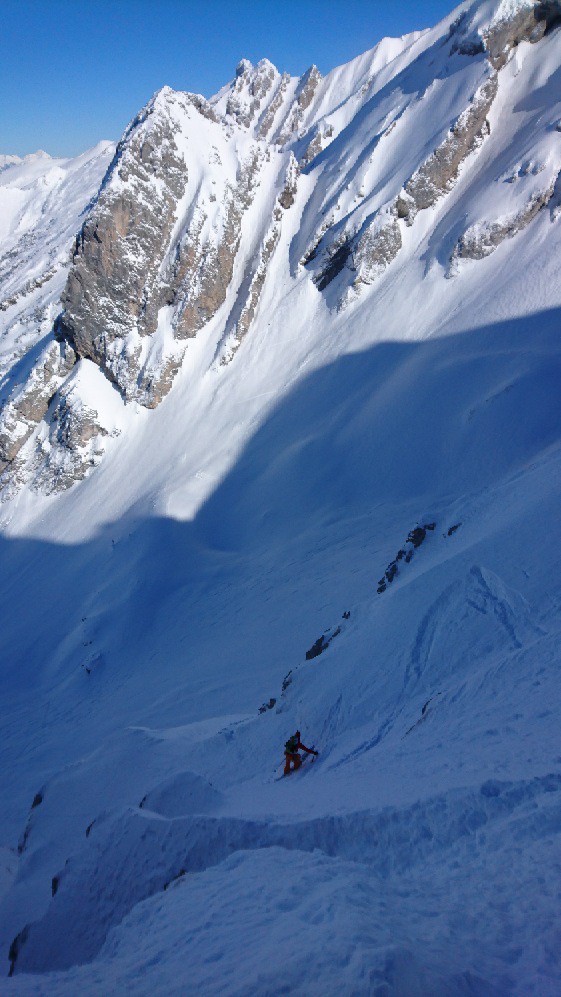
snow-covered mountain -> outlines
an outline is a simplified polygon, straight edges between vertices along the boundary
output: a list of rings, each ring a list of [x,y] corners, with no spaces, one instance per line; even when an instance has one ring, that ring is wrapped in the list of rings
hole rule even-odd
[[[0,372],[2,759],[0,934],[6,993],[173,993],[558,994],[561,988],[559,932],[561,781],[558,711],[561,589],[555,560],[561,525],[561,276],[561,1],[467,0],[433,29],[387,40],[323,78],[315,66],[295,80],[268,62],[239,62],[234,79],[212,99],[162,88],[136,117],[117,146],[105,142],[74,160],[0,158]],[[296,728],[321,751],[318,760],[281,782],[283,744]]]

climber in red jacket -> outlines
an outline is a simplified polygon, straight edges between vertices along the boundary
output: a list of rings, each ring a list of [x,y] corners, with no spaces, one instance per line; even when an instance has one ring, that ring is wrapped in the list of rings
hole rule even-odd
[[[309,754],[318,755],[316,750],[307,748],[300,740],[300,732],[298,729],[289,739],[285,744],[285,762],[284,775],[288,775],[292,770],[296,771],[302,764],[302,759],[297,751],[302,750]]]

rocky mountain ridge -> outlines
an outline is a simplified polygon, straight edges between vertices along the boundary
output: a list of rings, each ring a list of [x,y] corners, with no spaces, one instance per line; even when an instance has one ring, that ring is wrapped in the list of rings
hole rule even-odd
[[[314,65],[299,80],[280,73],[268,60],[239,62],[234,80],[211,100],[163,87],[129,125],[97,190],[83,209],[83,220],[68,266],[58,251],[15,291],[9,275],[25,272],[24,235],[0,259],[4,282],[2,322],[5,341],[21,341],[21,322],[31,327],[22,364],[20,348],[6,354],[0,418],[0,481],[5,499],[14,495],[23,482],[50,492],[67,488],[97,462],[113,432],[102,410],[92,415],[84,444],[83,418],[75,418],[72,405],[84,412],[77,393],[64,388],[76,362],[95,364],[118,394],[116,402],[155,408],[170,390],[192,341],[215,323],[214,363],[229,364],[259,315],[263,289],[272,269],[296,282],[310,281],[330,310],[353,307],[367,288],[371,295],[389,269],[416,256],[408,232],[417,230],[424,214],[436,233],[459,184],[468,207],[480,198],[482,184],[492,194],[488,173],[510,173],[509,211],[494,218],[492,210],[458,231],[442,262],[443,276],[456,276],[465,261],[481,261],[549,206],[553,221],[560,201],[561,155],[553,109],[519,128],[512,99],[513,67],[523,46],[545,45],[561,20],[560,1],[487,0],[462,5],[434,29],[379,43],[376,48],[323,78]],[[67,277],[64,289],[50,283],[58,272]],[[44,462],[60,471],[49,478]]]

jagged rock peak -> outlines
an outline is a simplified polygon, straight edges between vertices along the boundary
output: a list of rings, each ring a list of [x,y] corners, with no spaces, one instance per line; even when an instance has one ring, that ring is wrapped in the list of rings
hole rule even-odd
[[[276,84],[280,78],[280,74],[274,65],[267,59],[261,59],[255,67],[248,59],[242,59],[237,65],[234,79],[231,84],[211,101],[226,117],[234,120],[237,124],[246,129],[256,124],[259,118],[270,103]],[[224,104],[224,94],[226,99]]]
[[[312,64],[304,73],[300,78],[298,90],[301,91],[307,86],[310,81],[318,83],[322,79],[322,75],[316,65]]]
[[[236,67],[235,74],[235,78],[238,79],[242,76],[246,78],[260,76],[272,73],[279,76],[278,71],[274,65],[269,59],[265,58],[260,59],[258,63],[254,66],[252,62],[246,58],[242,58]]]
[[[263,58],[259,60],[256,68],[261,71],[268,71],[273,70],[274,72],[278,72],[275,66],[268,58]]]
[[[272,62],[266,58],[260,59],[258,63],[254,65],[249,59],[244,58],[236,65],[235,75],[235,80],[239,80],[242,76],[247,81],[266,74],[273,74],[278,75],[278,71]]]
[[[303,124],[306,111],[312,103],[322,79],[321,74],[316,66],[312,65],[300,78],[297,85],[292,103],[282,125],[275,136],[275,140],[278,145],[285,145],[298,135]]]
[[[253,69],[253,65],[249,59],[242,58],[236,67],[235,73],[236,79],[248,73]]]
[[[286,73],[280,74],[277,68],[266,58],[261,59],[255,66],[245,57],[238,63],[233,81],[209,101],[216,111],[243,128],[253,131],[255,137],[274,141],[275,145],[283,145],[293,140],[302,125],[305,114],[312,104],[323,77],[314,64],[299,78],[293,77]]]
[[[214,121],[218,119],[210,103],[203,95],[186,91],[178,91],[166,85],[157,90],[145,106],[135,117],[126,130],[119,144],[118,148],[125,144],[138,125],[142,124],[152,115],[164,115],[167,119],[170,115],[186,112],[191,105],[204,116]]]

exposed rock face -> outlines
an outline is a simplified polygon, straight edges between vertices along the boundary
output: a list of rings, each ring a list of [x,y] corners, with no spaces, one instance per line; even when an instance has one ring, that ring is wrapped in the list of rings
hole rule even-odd
[[[361,284],[370,284],[381,274],[397,255],[402,246],[402,239],[400,227],[397,219],[393,218],[387,221],[378,218],[376,225],[370,227],[358,238],[353,247],[353,268],[356,272],[354,283],[355,290]]]
[[[278,199],[282,208],[287,209],[293,205],[297,190],[298,182],[298,178],[300,174],[299,166],[293,154],[291,153],[285,175],[284,187]]]
[[[314,281],[320,291],[325,290],[329,285],[343,270],[347,264],[351,255],[351,241],[343,235],[339,242],[335,242],[330,246],[322,267],[314,277]],[[310,260],[314,259],[314,253],[309,258]]]
[[[52,338],[24,384],[16,387],[5,403],[0,418],[0,470],[13,486],[25,480],[37,480],[44,491],[65,487],[84,476],[101,451],[89,442],[104,436],[93,407],[79,403],[76,389],[66,395],[63,383],[78,358],[91,359],[126,398],[153,409],[170,389],[189,341],[224,302],[242,235],[242,221],[259,183],[259,172],[270,153],[257,143],[224,174],[219,150],[229,139],[222,120],[203,97],[162,90],[128,127],[76,241],[72,265],[62,297],[63,311],[55,322],[56,341]],[[189,171],[185,162],[186,132],[191,128],[197,154],[201,148],[222,184],[213,193],[210,179],[205,191],[197,177],[189,189]],[[22,466],[17,455],[44,418],[46,422]],[[204,138],[216,133],[218,145],[207,152],[200,137],[199,119],[205,119]],[[295,177],[290,177],[281,196],[287,205],[295,192]],[[262,91],[273,74],[274,66],[260,65]],[[257,95],[259,79],[252,79],[252,89]],[[35,279],[32,290],[46,281]],[[88,420],[92,438],[86,439]]]
[[[70,344],[51,341],[44,349],[24,384],[16,387],[0,414],[0,470],[4,471],[14,460],[23,446],[47,411],[50,400],[72,368],[76,360],[76,355]]]
[[[323,127],[317,127],[305,151],[300,158],[300,164],[303,168],[307,167],[326,146],[333,135],[333,126],[324,123]]]
[[[257,267],[251,279],[247,298],[235,327],[231,341],[221,360],[221,364],[224,365],[230,362],[239,348],[253,321],[267,273],[267,268],[279,241],[281,230],[281,218],[282,212],[277,208],[265,240],[261,248]]]
[[[237,67],[235,83],[226,106],[226,114],[231,117],[240,125],[247,128],[255,121],[263,100],[271,89],[278,74],[275,68],[267,59],[262,59],[255,68],[248,60],[242,60]]]
[[[227,94],[218,95],[214,100],[214,107],[220,108],[226,120],[248,130],[258,139],[266,139],[280,147],[288,146],[301,137],[300,133],[306,114],[310,110],[323,78],[314,64],[297,82],[286,73],[281,74],[267,59],[263,59],[255,66],[248,60],[244,59],[238,65],[235,78]]]
[[[407,224],[412,224],[417,212],[433,206],[437,200],[452,188],[457,179],[460,165],[472,152],[478,149],[489,132],[487,116],[497,93],[498,85],[498,77],[494,74],[475,95],[469,107],[461,114],[442,143],[413,175],[405,185],[403,192],[396,201],[395,209],[398,217],[404,218]]]
[[[190,106],[220,128],[217,116],[203,98],[163,90],[130,127],[119,146],[112,168],[96,205],[78,237],[73,266],[63,298],[64,311],[57,324],[57,334],[72,343],[78,355],[94,360],[118,387],[125,398],[153,409],[169,390],[182,359],[186,341],[207,323],[224,301],[241,237],[241,218],[252,202],[260,167],[266,155],[257,145],[239,166],[235,182],[225,184],[212,239],[207,234],[210,203],[194,188],[189,221],[183,233],[176,236],[178,205],[186,192],[190,174],[174,136]],[[165,357],[150,341],[158,327],[160,310],[167,307],[172,309],[171,320],[176,347]],[[252,93],[265,92],[273,67],[264,63],[251,83]],[[239,69],[239,80],[245,80],[249,69],[243,64]]]
[[[483,34],[484,45],[490,60],[495,69],[500,69],[506,62],[513,48],[523,41],[537,42],[545,35],[546,31],[561,21],[561,0],[545,0],[545,2],[537,2],[534,6],[523,7],[512,16],[503,19],[492,25],[490,29]]]
[[[71,384],[61,390],[56,399],[53,412],[45,439],[39,442],[34,462],[35,468],[33,487],[47,494],[66,490],[76,482],[83,479],[91,468],[100,462],[104,450],[102,439],[108,435],[108,431],[100,422],[97,410],[85,405]]]
[[[60,309],[60,297],[69,271],[71,250],[87,204],[96,193],[115,151],[113,143],[102,142],[74,160],[53,159],[45,154],[34,154],[7,167],[0,179],[0,199],[2,204],[0,230],[0,409],[10,405],[24,388],[22,379],[30,377],[29,392],[35,396],[41,393],[38,383],[38,365],[48,343],[53,343],[53,322]],[[8,407],[0,417],[0,423],[10,422],[12,409]],[[44,388],[47,399],[53,391],[47,383]],[[51,377],[48,363],[45,377]]]
[[[404,564],[409,564],[415,553],[424,542],[427,536],[427,531],[434,532],[437,523],[433,522],[422,525],[418,525],[409,532],[405,544],[412,544],[410,548],[405,547],[400,548],[394,560],[389,563],[386,568],[383,576],[378,580],[377,587],[377,593],[382,594],[398,575]]]
[[[3,498],[23,480],[29,480],[29,461],[34,449],[29,440],[48,413],[52,400],[73,369],[77,356],[70,342],[56,342],[53,333],[53,321],[60,309],[60,296],[70,264],[70,251],[85,208],[97,192],[115,150],[113,143],[103,142],[74,160],[54,160],[45,154],[35,154],[7,169],[2,180],[3,203],[6,209],[4,236],[0,241],[0,403],[0,482]],[[15,203],[18,211],[10,224],[10,209]]]
[[[200,94],[187,93],[183,95],[193,107],[198,111],[201,116],[214,123],[219,123],[220,119],[214,111],[210,103]]]
[[[475,94],[469,106],[458,118],[441,144],[409,179],[393,204],[366,220],[358,234],[351,234],[345,229],[327,249],[327,261],[313,278],[319,289],[324,290],[345,266],[356,273],[353,283],[354,291],[358,290],[361,284],[371,284],[396,257],[402,246],[400,220],[411,226],[418,212],[433,206],[436,202],[453,188],[457,180],[460,166],[469,155],[478,149],[489,132],[487,116],[498,89],[497,75],[495,73]],[[343,305],[347,298],[345,291],[341,299]]]
[[[263,138],[268,137],[276,116],[282,105],[286,91],[290,82],[290,77],[288,73],[284,73],[281,77],[275,94],[269,105],[263,113],[259,121],[257,129],[257,138]]]
[[[181,340],[194,336],[216,312],[225,300],[241,238],[241,221],[244,213],[251,205],[258,181],[259,170],[264,158],[264,152],[256,146],[247,161],[239,167],[236,186],[227,186],[224,201],[224,222],[220,239],[214,245],[201,240],[201,231],[204,218],[199,218],[193,229],[189,229],[182,243],[178,245],[176,262],[170,275],[171,292],[169,302],[179,306],[180,316],[177,325],[177,335]]]
[[[291,109],[286,120],[275,137],[275,142],[279,145],[285,145],[299,130],[306,110],[312,101],[322,77],[316,66],[312,65],[308,71],[301,78],[296,91],[294,104]]]
[[[272,220],[260,249],[256,267],[250,280],[249,288],[246,299],[232,333],[228,338],[226,349],[221,358],[221,364],[224,365],[231,361],[248,331],[254,318],[264,284],[271,259],[277,247],[281,235],[283,210],[287,210],[293,205],[297,189],[299,170],[295,157],[291,152],[285,174],[283,191],[279,194],[273,210]]]
[[[62,300],[64,309],[57,325],[58,336],[71,342],[79,356],[92,358],[116,384],[127,398],[135,398],[141,358],[141,338],[152,334],[156,330],[158,309],[166,300],[166,290],[157,280],[175,221],[176,206],[184,192],[188,178],[187,167],[174,139],[173,112],[177,104],[186,102],[166,90],[159,93],[132,123],[118,147],[114,161],[95,207],[85,222],[77,240],[73,264]]]
[[[555,179],[547,189],[532,196],[525,207],[519,213],[481,225],[471,226],[459,239],[453,251],[451,259],[450,276],[456,271],[458,261],[463,259],[480,260],[492,254],[495,250],[504,240],[512,238],[519,232],[526,228],[542,208],[549,204],[553,196],[556,185]]]
[[[38,390],[33,394],[28,380],[22,395],[4,408],[2,415],[2,438],[3,452],[10,460],[3,462],[0,486],[7,486],[2,497],[7,498],[23,483],[29,483],[32,489],[48,494],[65,490],[85,476],[100,460],[104,451],[104,437],[118,435],[119,430],[100,417],[96,408],[84,400],[84,391],[79,382],[79,365],[75,365],[71,377],[65,376],[76,358],[68,344],[54,342],[46,349],[46,355],[34,370]],[[112,388],[105,382],[105,392],[113,392]],[[19,423],[13,423],[14,414],[19,416]],[[53,392],[50,398],[46,398],[46,389]],[[23,460],[23,447],[26,442],[25,455]],[[98,370],[97,377],[104,381]],[[98,393],[101,401],[104,392]],[[40,430],[35,432],[40,421]]]
[[[305,656],[306,660],[312,660],[322,654],[329,646],[333,639],[340,635],[342,631],[342,626],[340,625],[332,630],[328,630],[318,638],[310,648],[306,651]]]
[[[495,18],[489,24],[479,29],[473,30],[470,20],[471,11],[466,12],[452,25],[451,34],[453,40],[452,51],[471,56],[485,52],[494,68],[498,71],[505,65],[513,49],[523,41],[534,43],[540,41],[549,29],[561,22],[561,0],[528,0],[519,5],[518,9],[507,9],[503,14],[500,7]]]

